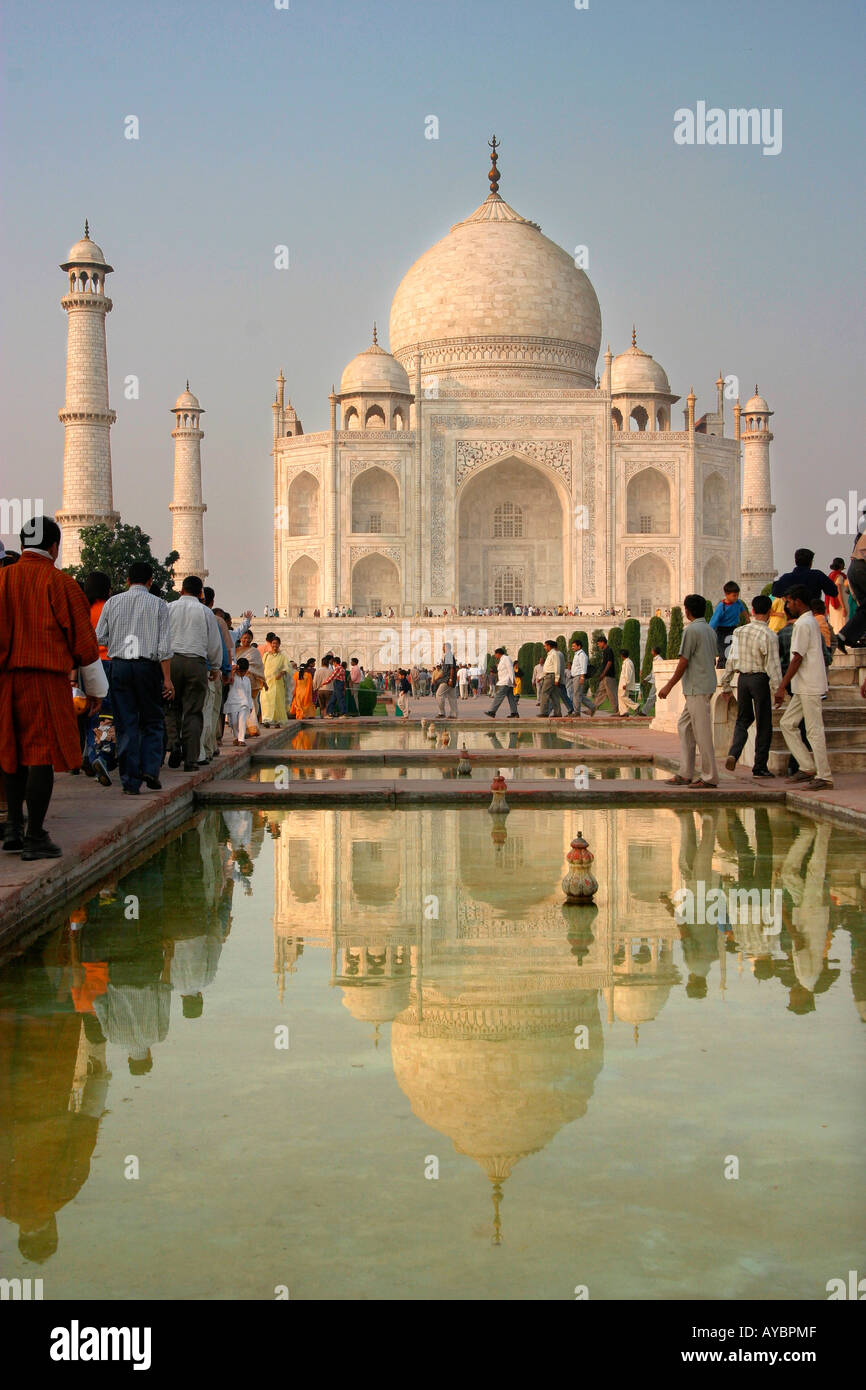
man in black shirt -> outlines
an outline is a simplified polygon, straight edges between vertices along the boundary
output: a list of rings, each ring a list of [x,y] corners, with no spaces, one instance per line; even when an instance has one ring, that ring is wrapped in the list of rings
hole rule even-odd
[[[796,586],[803,586],[807,591],[811,602],[822,594],[832,598],[837,596],[837,588],[833,581],[822,571],[812,568],[814,552],[804,547],[795,551],[795,565],[793,570],[780,576],[775,580],[771,591],[773,597],[784,597],[790,589]]]
[[[603,684],[610,701],[613,716],[619,716],[616,666],[614,654],[605,637],[598,637],[598,645],[601,658],[600,675],[600,684]]]

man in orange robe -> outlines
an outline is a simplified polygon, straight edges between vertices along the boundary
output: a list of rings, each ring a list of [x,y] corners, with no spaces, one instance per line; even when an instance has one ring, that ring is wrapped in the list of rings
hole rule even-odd
[[[60,545],[60,529],[51,518],[35,517],[21,531],[22,556],[17,565],[0,569],[0,758],[8,809],[2,849],[7,852],[20,852],[23,860],[60,857],[62,851],[44,830],[44,819],[52,796],[54,771],[68,771],[81,765],[81,749],[69,678],[71,670],[79,665],[89,713],[96,713],[108,689],[86,599],[77,582],[55,567]],[[24,803],[27,807],[26,834],[24,824]]]

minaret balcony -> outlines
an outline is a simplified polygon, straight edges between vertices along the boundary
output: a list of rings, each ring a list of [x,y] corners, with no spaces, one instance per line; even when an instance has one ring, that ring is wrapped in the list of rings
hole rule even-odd
[[[80,291],[76,290],[64,296],[61,301],[61,307],[66,310],[76,307],[95,308],[106,313],[112,311],[113,305],[111,298],[101,293],[90,291]]]
[[[113,409],[104,412],[70,409],[64,409],[58,412],[58,417],[62,424],[73,423],[92,423],[112,425],[116,422],[116,413]]]

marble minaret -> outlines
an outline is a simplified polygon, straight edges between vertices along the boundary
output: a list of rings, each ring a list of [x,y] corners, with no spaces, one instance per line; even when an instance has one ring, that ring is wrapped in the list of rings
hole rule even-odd
[[[772,518],[775,508],[771,501],[770,444],[774,437],[769,428],[769,417],[773,414],[764,398],[759,395],[756,386],[754,395],[738,413],[740,437],[743,445],[743,470],[741,520],[741,571],[743,588],[747,599],[760,592],[775,576],[772,530]]]
[[[100,247],[89,238],[89,223],[85,222],[85,236],[70,249],[68,261],[60,266],[69,276],[69,291],[60,302],[68,315],[68,337],[65,405],[58,415],[65,429],[63,492],[62,508],[55,516],[63,531],[62,564],[67,567],[80,564],[80,528],[101,523],[113,525],[120,517],[113,509],[110,429],[117,416],[109,406],[105,319],[113,304],[105,293],[105,278],[114,269],[107,263]]]
[[[172,409],[176,422],[172,435],[175,442],[173,500],[169,508],[172,515],[172,548],[180,553],[174,568],[175,587],[179,589],[184,578],[192,574],[204,579],[208,572],[204,567],[203,514],[207,509],[202,499],[201,458],[200,440],[205,436],[200,428],[200,417],[204,412],[194,394],[190,392],[188,380],[186,390],[181,393]]]

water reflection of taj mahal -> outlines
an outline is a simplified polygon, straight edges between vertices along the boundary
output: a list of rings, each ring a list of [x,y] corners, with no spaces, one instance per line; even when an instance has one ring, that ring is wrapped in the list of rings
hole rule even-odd
[[[275,839],[275,970],[281,995],[304,947],[320,946],[330,950],[332,980],[352,1016],[375,1030],[390,1022],[393,1070],[417,1117],[478,1163],[492,1183],[497,1225],[501,1185],[518,1161],[545,1147],[561,1128],[585,1113],[604,1060],[603,1018],[629,1026],[637,1043],[640,1026],[658,1016],[680,974],[673,962],[673,943],[680,934],[663,899],[677,883],[677,835],[659,840],[658,814],[636,811],[513,813],[503,836],[487,816],[418,808],[399,837],[390,811],[292,812]],[[595,851],[600,885],[596,910],[564,907],[560,881],[569,840],[583,826]]]

